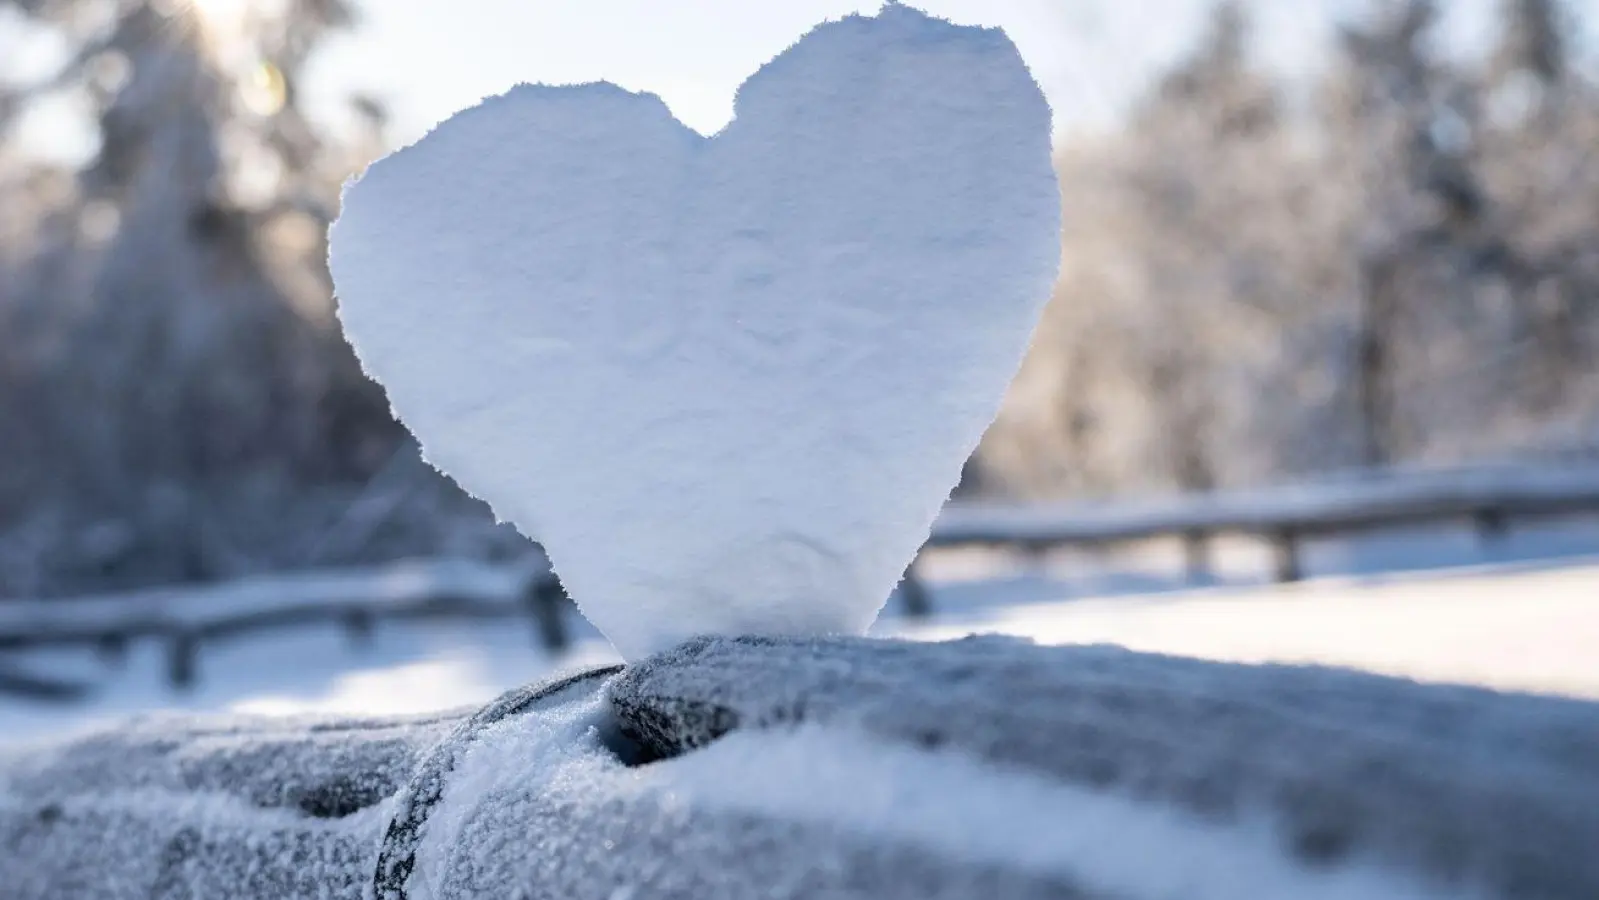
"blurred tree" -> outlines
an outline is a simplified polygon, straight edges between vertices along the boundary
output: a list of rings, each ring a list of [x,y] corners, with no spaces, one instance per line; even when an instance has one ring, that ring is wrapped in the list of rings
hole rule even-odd
[[[1027,490],[1096,493],[1142,486],[1201,490],[1240,480],[1268,461],[1242,448],[1274,448],[1287,421],[1257,405],[1250,395],[1266,382],[1280,349],[1271,337],[1297,329],[1299,286],[1284,277],[1283,261],[1304,255],[1303,231],[1283,217],[1302,211],[1312,175],[1285,119],[1273,81],[1247,57],[1248,23],[1239,4],[1219,4],[1204,42],[1133,111],[1126,129],[1101,141],[1064,148],[1059,165],[1065,204],[1062,280],[1011,399],[982,450],[988,465]],[[1294,397],[1269,406],[1291,419]],[[1280,384],[1289,396],[1299,387]]]
[[[1438,11],[1430,0],[1385,0],[1339,32],[1329,64],[1302,109],[1287,105],[1249,55],[1249,26],[1241,3],[1218,3],[1207,38],[1152,89],[1120,132],[1063,146],[1059,161],[1065,211],[1062,277],[1031,354],[979,457],[988,480],[1025,493],[1098,493],[1243,485],[1342,467],[1449,461],[1599,444],[1599,91],[1569,61],[1575,9],[1553,0],[1504,0],[1499,44],[1486,59],[1443,57],[1433,52]]]
[[[1554,0],[1505,0],[1503,39],[1490,61],[1484,85],[1486,114],[1480,153],[1483,180],[1496,206],[1510,253],[1521,263],[1516,306],[1517,341],[1529,348],[1525,361],[1528,410],[1539,418],[1592,418],[1594,411],[1594,354],[1599,351],[1596,321],[1599,317],[1599,249],[1593,211],[1599,201],[1599,89],[1573,69],[1566,35],[1575,32],[1572,9]]]
[[[13,262],[12,291],[5,295],[0,407],[6,431],[27,436],[5,448],[13,478],[0,486],[0,529],[44,529],[67,569],[120,581],[197,579],[301,561],[352,493],[399,454],[412,460],[413,481],[432,478],[406,443],[377,387],[364,378],[333,320],[324,240],[341,181],[381,142],[382,106],[367,98],[353,105],[367,138],[356,148],[327,141],[307,119],[298,96],[302,69],[323,36],[352,24],[352,9],[342,0],[0,0],[71,48],[65,62],[44,78],[0,91],[0,115],[48,99],[69,99],[89,110],[96,144],[90,161],[63,183],[49,164],[31,163],[20,181],[33,184],[27,252]]]
[[[1344,171],[1361,200],[1347,235],[1355,242],[1349,249],[1356,268],[1354,392],[1361,436],[1361,463],[1374,466],[1390,464],[1403,454],[1405,439],[1395,384],[1404,318],[1424,311],[1403,307],[1408,296],[1436,306],[1427,288],[1416,290],[1404,280],[1415,273],[1410,263],[1433,248],[1443,249],[1443,236],[1435,229],[1445,217],[1470,218],[1480,210],[1481,198],[1461,160],[1469,139],[1466,122],[1450,105],[1448,74],[1430,58],[1424,42],[1437,17],[1432,0],[1392,0],[1367,26],[1346,26],[1341,35],[1337,67],[1323,94],[1333,163]],[[1412,335],[1424,348],[1430,336]]]
[[[1580,356],[1582,324],[1570,312],[1564,275],[1566,250],[1529,245],[1535,211],[1524,208],[1526,188],[1550,174],[1537,159],[1549,153],[1563,158],[1561,186],[1539,197],[1541,209],[1565,211],[1565,238],[1590,246],[1599,225],[1577,199],[1593,191],[1599,171],[1572,166],[1572,125],[1592,115],[1590,90],[1587,112],[1568,104],[1554,2],[1508,2],[1503,7],[1503,42],[1481,73],[1428,58],[1425,43],[1434,18],[1430,3],[1404,0],[1363,30],[1347,29],[1327,120],[1334,150],[1349,162],[1365,213],[1358,232],[1360,400],[1370,463],[1464,457],[1546,443],[1537,435],[1578,399],[1568,388],[1592,373]],[[1506,109],[1503,90],[1521,91],[1523,110]]]
[[[1379,0],[1372,15],[1343,29],[1305,104],[1294,104],[1253,57],[1245,4],[1218,3],[1205,38],[1135,105],[1118,131],[1066,144],[1058,157],[1064,205],[1062,279],[1010,398],[965,479],[966,489],[1074,495],[1244,485],[1347,466],[1452,460],[1565,447],[1599,449],[1599,89],[1573,57],[1580,7],[1555,0],[1501,0],[1498,42],[1482,60],[1434,53],[1437,7],[1428,0]],[[334,143],[307,120],[298,90],[306,61],[321,41],[353,20],[345,0],[2,0],[0,8],[58,36],[69,51],[57,69],[26,83],[0,83],[0,593],[54,591],[107,584],[223,576],[245,570],[441,551],[488,552],[521,544],[420,461],[333,326],[323,237],[343,178],[383,146],[383,106],[358,97],[355,141]],[[5,137],[23,109],[50,100],[84,109],[94,146],[82,167],[24,157]]]
[[[1559,87],[1565,80],[1569,63],[1569,51],[1565,37],[1568,23],[1562,21],[1565,11],[1558,0],[1501,0],[1502,38],[1490,64],[1490,75],[1496,82],[1516,77],[1531,77],[1545,87]]]

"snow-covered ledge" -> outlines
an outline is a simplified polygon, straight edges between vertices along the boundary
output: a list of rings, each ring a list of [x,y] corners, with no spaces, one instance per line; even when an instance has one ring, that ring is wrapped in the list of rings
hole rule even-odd
[[[710,639],[698,640],[622,671],[607,669],[516,690],[483,710],[397,720],[153,718],[52,743],[0,749],[0,866],[8,898],[344,897],[475,898],[479,897],[908,898],[1022,897],[1211,898],[1538,898],[1592,900],[1599,884],[1599,704],[1415,683],[1329,669],[1218,664],[1096,647],[1043,647],[996,637],[927,645],[862,639]]]

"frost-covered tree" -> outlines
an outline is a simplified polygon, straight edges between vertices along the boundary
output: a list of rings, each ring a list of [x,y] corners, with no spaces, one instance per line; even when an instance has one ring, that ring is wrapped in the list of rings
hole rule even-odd
[[[1491,75],[1496,81],[1514,77],[1531,77],[1547,87],[1560,86],[1565,80],[1570,62],[1567,36],[1570,32],[1565,9],[1560,0],[1501,0],[1501,11],[1503,36],[1491,62]]]
[[[1202,488],[1296,478],[1333,468],[1456,461],[1599,445],[1599,313],[1599,88],[1570,59],[1577,8],[1548,0],[1508,0],[1501,6],[1500,44],[1484,59],[1443,55],[1435,44],[1438,10],[1429,0],[1384,0],[1366,19],[1344,26],[1304,104],[1283,104],[1271,76],[1252,64],[1243,6],[1220,4],[1207,38],[1148,93],[1117,133],[1064,146],[1059,162],[1066,209],[1062,282],[1013,395],[981,451],[982,470],[1015,490],[1064,494]]]
[[[1506,0],[1504,38],[1491,60],[1484,86],[1485,108],[1480,158],[1483,183],[1496,208],[1507,245],[1522,267],[1516,306],[1516,338],[1523,351],[1528,411],[1544,428],[1563,433],[1550,438],[1569,440],[1599,418],[1599,401],[1595,401],[1599,333],[1599,227],[1592,212],[1599,200],[1599,86],[1572,66],[1572,49],[1565,36],[1574,32],[1575,8],[1548,0]]]
[[[1424,45],[1432,19],[1430,4],[1409,0],[1367,29],[1346,31],[1326,121],[1333,156],[1346,164],[1363,211],[1355,230],[1358,271],[1360,376],[1356,387],[1368,431],[1367,462],[1379,463],[1418,458],[1443,460],[1508,452],[1547,443],[1540,433],[1582,401],[1567,385],[1584,379],[1584,324],[1575,312],[1567,249],[1536,245],[1532,218],[1557,210],[1567,221],[1564,239],[1590,245],[1597,229],[1581,198],[1599,184],[1599,173],[1580,159],[1591,154],[1571,130],[1592,114],[1592,95],[1549,116],[1564,95],[1561,50],[1549,43],[1556,4],[1507,2],[1501,48],[1481,73],[1431,58]],[[1521,115],[1505,107],[1510,75],[1531,79],[1545,113]],[[1529,210],[1525,191],[1553,174],[1556,180]]]
[[[1273,379],[1284,349],[1272,339],[1290,329],[1285,320],[1301,314],[1300,287],[1286,276],[1283,262],[1303,253],[1302,228],[1283,219],[1308,213],[1304,195],[1313,176],[1299,160],[1277,90],[1246,54],[1248,24],[1239,6],[1223,4],[1197,53],[1168,75],[1133,112],[1124,133],[1064,148],[1059,167],[1066,204],[1062,280],[1009,404],[983,450],[990,468],[1021,475],[1027,489],[1098,492],[1144,488],[1206,489],[1240,480],[1266,463],[1248,448],[1273,448],[1285,423],[1262,414],[1252,397],[1263,384],[1295,395],[1306,388]]]
[[[6,320],[0,428],[26,438],[6,444],[8,481],[0,485],[0,531],[11,529],[10,547],[48,547],[23,554],[31,567],[61,571],[11,580],[11,589],[47,589],[102,573],[112,582],[220,577],[253,568],[301,563],[327,554],[324,530],[349,518],[350,493],[399,458],[422,494],[445,492],[405,448],[378,389],[362,376],[332,317],[324,240],[340,184],[377,142],[383,111],[369,100],[354,104],[353,119],[373,137],[357,148],[324,139],[299,103],[301,70],[323,37],[352,23],[352,10],[344,0],[0,0],[32,25],[57,35],[71,52],[56,70],[30,83],[6,85],[1,115],[46,100],[74,102],[89,117],[96,146],[89,161],[64,179],[50,164],[13,158],[0,190],[30,192],[27,221],[7,226],[29,240],[6,241],[13,271],[0,313]]]

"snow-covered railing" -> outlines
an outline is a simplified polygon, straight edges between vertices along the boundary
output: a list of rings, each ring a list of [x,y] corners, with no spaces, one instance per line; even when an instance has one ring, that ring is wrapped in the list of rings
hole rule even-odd
[[[1300,547],[1302,540],[1396,526],[1461,521],[1473,523],[1485,538],[1501,536],[1511,518],[1599,511],[1599,467],[1555,469],[1502,468],[1365,473],[1335,480],[1232,493],[1196,494],[1159,502],[1088,506],[949,506],[933,528],[928,547],[993,546],[1042,551],[1060,547],[1104,545],[1170,536],[1184,539],[1190,573],[1197,576],[1209,569],[1207,541],[1218,534],[1263,537],[1275,548],[1275,579],[1283,582],[1301,579]]]
[[[273,629],[324,623],[338,624],[359,640],[381,620],[530,617],[540,644],[556,651],[567,645],[568,603],[545,559],[511,565],[459,560],[407,561],[380,567],[263,575],[226,583],[148,589],[82,599],[0,600],[0,650],[69,645],[98,646],[113,654],[131,640],[152,639],[167,643],[169,679],[177,686],[192,684],[202,644]],[[1077,506],[950,506],[935,524],[926,547],[992,546],[1037,551],[1175,537],[1184,540],[1191,577],[1204,576],[1209,564],[1207,546],[1210,537],[1229,534],[1260,537],[1274,546],[1276,580],[1301,579],[1300,544],[1306,539],[1401,525],[1459,520],[1473,523],[1488,540],[1502,534],[1512,518],[1599,511],[1599,468],[1569,469],[1485,469],[1369,475],[1294,487],[1185,497],[1159,503]],[[907,615],[928,615],[934,605],[912,566],[896,600]]]
[[[165,640],[169,649],[169,679],[176,685],[189,685],[195,678],[196,660],[201,644],[265,630],[326,622],[343,625],[355,639],[365,638],[377,621],[437,618],[499,618],[526,615],[532,619],[538,641],[551,650],[566,647],[565,597],[546,560],[540,557],[517,564],[495,564],[464,560],[410,560],[379,567],[259,575],[220,584],[181,585],[81,598],[0,600],[0,650],[90,644],[118,654],[131,639]]]

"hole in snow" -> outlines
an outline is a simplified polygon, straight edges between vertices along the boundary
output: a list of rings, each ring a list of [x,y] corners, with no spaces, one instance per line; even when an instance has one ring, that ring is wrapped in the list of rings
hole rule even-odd
[[[646,765],[665,758],[656,747],[644,743],[632,736],[616,716],[612,714],[605,717],[598,727],[598,737],[600,745],[624,765],[630,768]]]
[[[610,714],[600,732],[602,743],[626,765],[634,767],[673,758],[710,744],[737,728],[739,723],[737,713],[726,707],[676,698],[643,696],[629,692],[613,692],[608,697]]]
[[[295,805],[305,814],[315,818],[326,819],[342,818],[379,803],[392,792],[392,788],[375,779],[346,776],[338,776],[305,791],[295,798]]]

